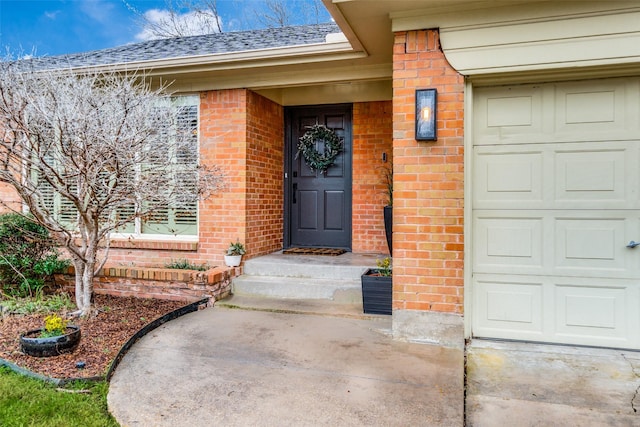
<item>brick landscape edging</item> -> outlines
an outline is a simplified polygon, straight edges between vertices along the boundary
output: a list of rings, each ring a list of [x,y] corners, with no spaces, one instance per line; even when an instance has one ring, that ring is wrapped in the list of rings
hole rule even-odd
[[[241,268],[215,267],[206,271],[168,269],[160,268],[106,266],[98,272],[94,279],[94,290],[95,294],[101,294],[125,297],[131,296],[141,298],[149,298],[191,302],[210,297],[213,301],[221,300],[231,293],[231,279],[241,274]],[[55,275],[56,283],[62,286],[64,290],[73,293],[75,289],[75,274],[72,266],[65,273]]]

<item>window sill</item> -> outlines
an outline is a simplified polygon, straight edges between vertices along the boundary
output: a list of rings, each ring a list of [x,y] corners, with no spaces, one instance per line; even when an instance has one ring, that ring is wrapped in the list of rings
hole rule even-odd
[[[109,247],[119,249],[136,249],[159,250],[186,251],[197,251],[198,247],[198,241],[190,242],[183,241],[151,240],[125,239],[121,240],[116,240],[112,239]]]

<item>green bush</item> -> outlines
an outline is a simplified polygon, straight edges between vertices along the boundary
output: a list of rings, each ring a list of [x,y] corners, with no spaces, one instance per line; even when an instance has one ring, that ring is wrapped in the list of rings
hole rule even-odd
[[[165,268],[172,269],[179,269],[190,270],[205,271],[209,269],[209,265],[207,263],[201,264],[197,264],[193,263],[186,259],[179,259],[175,260],[171,260],[169,263],[165,264]]]
[[[13,298],[5,300],[1,302],[3,309],[10,313],[17,314],[49,313],[58,312],[64,310],[71,311],[75,308],[75,304],[67,293],[56,293],[42,297],[32,298],[28,297],[22,298]]]
[[[10,213],[0,215],[0,286],[3,293],[15,297],[33,296],[39,293],[48,281],[52,280],[53,273],[61,271],[69,265],[68,260],[60,259],[47,229],[25,216],[19,214]]]

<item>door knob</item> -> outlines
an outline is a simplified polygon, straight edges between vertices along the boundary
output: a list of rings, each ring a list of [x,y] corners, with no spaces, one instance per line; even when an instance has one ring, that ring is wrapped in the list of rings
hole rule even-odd
[[[635,247],[640,245],[640,242],[636,242],[632,240],[631,240],[628,245],[625,246],[628,248],[635,248]]]

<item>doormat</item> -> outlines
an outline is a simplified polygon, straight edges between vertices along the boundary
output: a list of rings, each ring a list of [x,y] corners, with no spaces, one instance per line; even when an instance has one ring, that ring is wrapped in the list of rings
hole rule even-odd
[[[283,254],[308,255],[338,256],[346,252],[344,249],[328,248],[306,248],[296,247],[283,250]]]

